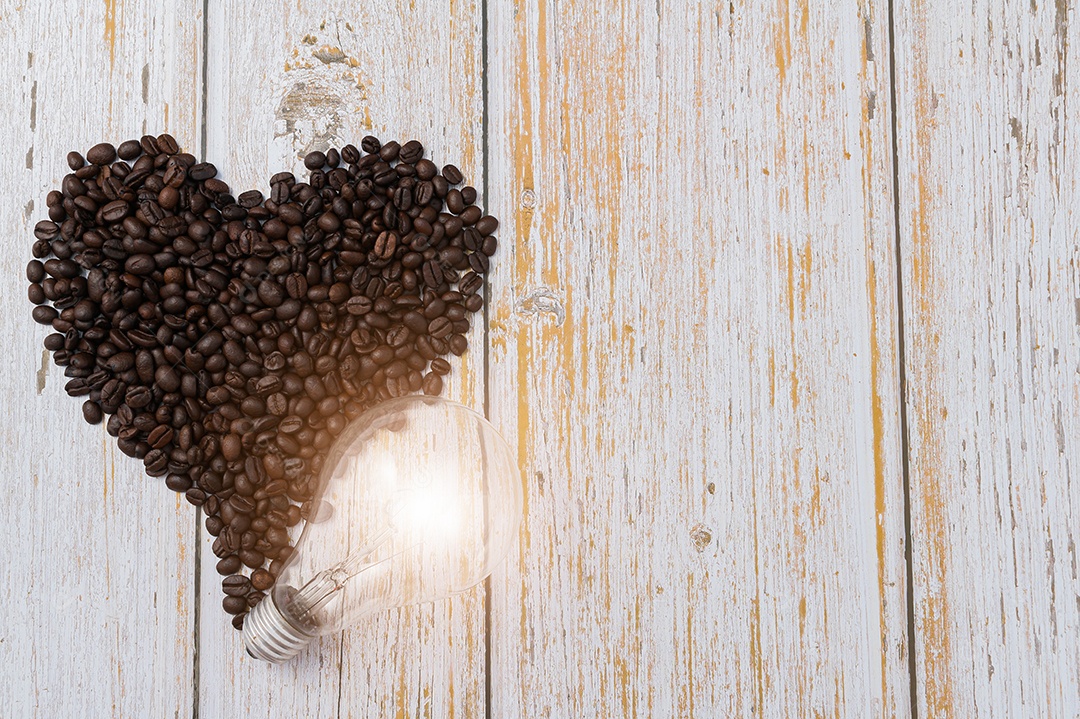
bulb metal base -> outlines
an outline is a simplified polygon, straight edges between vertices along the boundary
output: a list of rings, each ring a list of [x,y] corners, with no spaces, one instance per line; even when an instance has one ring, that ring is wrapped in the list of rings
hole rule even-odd
[[[243,630],[243,640],[247,654],[251,657],[272,663],[279,664],[290,660],[312,641],[315,637],[296,628],[287,620],[276,605],[272,593],[268,595],[252,609],[244,621]]]

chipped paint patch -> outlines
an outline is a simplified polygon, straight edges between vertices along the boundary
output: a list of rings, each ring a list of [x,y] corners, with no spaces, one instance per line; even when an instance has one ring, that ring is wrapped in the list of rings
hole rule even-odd
[[[540,287],[533,290],[518,300],[515,306],[515,313],[519,315],[534,317],[544,314],[551,314],[555,319],[556,325],[561,326],[567,317],[562,300],[550,287]]]
[[[313,52],[313,56],[325,64],[340,63],[346,62],[346,54],[340,48],[328,45],[324,45]]]
[[[345,115],[349,109],[336,89],[314,78],[299,80],[289,87],[279,103],[275,113],[276,120],[275,137],[289,137],[297,154],[302,155],[314,150],[325,150],[340,139],[339,132],[345,124]]]
[[[43,350],[41,365],[36,374],[36,380],[37,394],[41,394],[45,388],[49,365],[49,354],[48,350]]]

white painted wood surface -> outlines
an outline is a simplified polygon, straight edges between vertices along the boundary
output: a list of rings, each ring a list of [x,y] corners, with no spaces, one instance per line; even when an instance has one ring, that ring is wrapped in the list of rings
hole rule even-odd
[[[10,548],[0,567],[0,716],[551,717],[987,717],[1076,716],[1080,710],[1080,602],[1072,528],[1080,500],[1070,475],[1080,453],[1080,291],[1075,134],[1076,7],[972,0],[960,11],[913,0],[895,1],[897,156],[894,164],[889,3],[879,0],[627,4],[537,0],[414,0],[377,8],[338,0],[251,9],[224,3],[203,2],[0,3],[10,101],[3,107],[0,285],[6,504],[0,508]],[[323,642],[288,667],[266,667],[247,659],[222,610],[212,553],[191,509],[119,452],[101,427],[86,427],[58,369],[42,364],[42,329],[30,321],[23,271],[46,192],[62,179],[66,150],[143,133],[168,129],[198,155],[204,150],[235,190],[259,187],[310,149],[376,135],[422,138],[435,162],[456,161],[502,220],[487,333],[478,323],[448,393],[487,411],[519,451],[528,509],[520,547],[486,587],[448,603],[394,612]],[[914,676],[910,676],[903,457],[909,455],[914,556]],[[901,367],[906,380],[909,444],[901,437]]]
[[[0,412],[4,422],[0,470],[6,499],[0,507],[6,549],[0,568],[0,717],[190,716],[194,701],[193,680],[195,595],[194,516],[188,503],[143,473],[141,465],[120,453],[103,427],[83,423],[79,403],[65,395],[63,372],[44,356],[41,342],[48,330],[30,320],[24,272],[36,222],[46,216],[45,196],[68,172],[64,157],[71,148],[86,149],[103,138],[123,138],[167,130],[197,143],[200,124],[201,3],[184,0],[127,4],[116,2],[86,4],[76,0],[19,4],[0,1],[0,57],[8,80],[0,118],[0,164],[4,175],[0,206],[3,246],[0,263],[0,345],[3,349]]]
[[[1080,96],[1080,20],[1075,2],[966,2],[947,14],[920,3],[905,5],[896,16],[900,224],[904,264],[915,602],[919,715],[925,717],[1080,717],[1080,598],[1075,537],[1080,510],[1080,483],[1074,484],[1080,456],[1080,196],[1076,110]]]
[[[527,519],[519,553],[492,583],[492,716],[787,717],[908,715],[902,488],[900,460],[886,4],[849,2],[750,9],[732,4],[612,4],[602,12],[587,4],[532,1],[490,6],[490,196],[507,238],[494,275],[489,379],[493,419],[517,444],[527,489]]]

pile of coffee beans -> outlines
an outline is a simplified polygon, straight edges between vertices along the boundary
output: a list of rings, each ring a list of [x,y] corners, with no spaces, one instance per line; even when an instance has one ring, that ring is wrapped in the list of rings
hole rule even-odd
[[[47,198],[49,219],[36,223],[33,256],[26,269],[34,320],[55,330],[43,340],[57,365],[65,367],[68,395],[86,397],[81,412],[88,423],[106,422],[121,451],[143,461],[146,471],[202,509],[223,580],[223,606],[237,628],[270,587],[292,551],[289,530],[306,516],[327,449],[349,420],[380,401],[414,392],[439,394],[451,366],[445,356],[465,352],[471,315],[483,307],[481,291],[497,241],[498,222],[475,205],[477,194],[454,165],[435,166],[418,141],[383,143],[369,135],[360,144],[306,155],[307,181],[283,171],[271,177],[269,198],[256,189],[233,196],[213,165],[183,152],[168,134],[96,146],[66,158],[72,171]]]

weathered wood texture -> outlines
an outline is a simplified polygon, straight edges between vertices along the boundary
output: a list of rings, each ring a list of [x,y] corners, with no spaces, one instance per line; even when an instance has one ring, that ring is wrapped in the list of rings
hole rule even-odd
[[[4,424],[0,467],[5,499],[0,508],[6,547],[0,573],[0,714],[6,717],[97,717],[190,716],[193,706],[194,568],[194,518],[189,505],[143,472],[142,464],[121,454],[103,428],[83,423],[78,403],[65,395],[63,374],[43,353],[41,342],[48,330],[31,321],[24,273],[35,223],[46,216],[45,197],[68,172],[63,156],[72,148],[86,149],[102,139],[121,140],[163,130],[197,141],[200,121],[201,2],[93,3],[66,0],[46,3],[0,2],[0,62],[7,72],[6,101],[0,113],[0,165],[4,170],[4,188],[0,193],[0,318],[0,342],[4,356],[0,411]]]
[[[195,1],[0,3],[10,101],[0,110],[0,165],[9,173],[0,197],[0,342],[6,350],[0,411],[8,419],[0,465],[8,499],[0,511],[10,542],[0,575],[0,716],[552,717],[991,717],[1074,716],[1080,706],[1080,587],[1072,528],[1080,503],[1070,472],[1080,458],[1080,192],[1074,136],[1080,30],[1073,4],[894,1],[897,112],[891,106],[888,2],[649,3],[530,0],[417,0],[370,7],[341,0],[251,7]],[[450,602],[392,612],[322,642],[286,668],[248,660],[224,613],[211,548],[191,509],[119,452],[101,427],[86,427],[39,343],[46,331],[30,322],[22,270],[47,191],[61,182],[67,149],[164,130],[215,163],[234,189],[266,188],[272,171],[300,168],[304,151],[375,135],[422,138],[435,162],[456,161],[502,221],[486,332],[479,321],[447,394],[487,410],[518,450],[528,505],[521,544],[487,587]],[[910,454],[915,646],[908,648],[903,453]],[[901,438],[900,367],[905,369],[909,446]],[[904,357],[900,357],[897,267],[903,291]],[[910,706],[909,648],[918,707]]]
[[[899,3],[896,14],[899,189],[904,292],[919,716],[928,717],[1075,717],[1080,710],[1080,586],[1074,537],[1080,508],[1080,486],[1072,483],[1080,458],[1080,239],[1077,132],[1080,16],[1070,2],[997,3],[988,0],[963,3],[951,9],[923,2]]]
[[[482,183],[482,18],[479,0],[366,5],[347,2],[284,4],[264,12],[239,4],[212,4],[208,24],[207,155],[237,192],[256,187],[268,194],[268,177],[281,169],[303,174],[302,156],[310,150],[355,143],[371,132],[384,139],[421,138],[435,163],[455,162],[472,182]],[[339,636],[326,637],[312,651],[285,667],[271,667],[247,657],[221,609],[221,590],[208,540],[203,540],[201,593],[199,691],[200,716],[253,715],[371,717],[378,716],[483,717],[485,704],[484,655],[485,608],[483,587],[449,602],[389,612]],[[483,323],[477,321],[469,339],[477,350],[456,361],[446,395],[477,407],[483,403]]]
[[[887,3],[793,3],[748,7],[740,3],[578,3],[525,0],[489,3],[489,194],[505,238],[492,281],[489,387],[492,418],[517,444],[526,484],[527,514],[519,551],[492,583],[492,717],[908,716],[903,508],[898,392]]]

